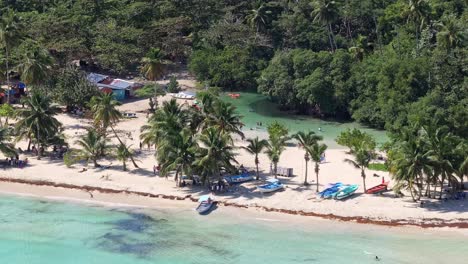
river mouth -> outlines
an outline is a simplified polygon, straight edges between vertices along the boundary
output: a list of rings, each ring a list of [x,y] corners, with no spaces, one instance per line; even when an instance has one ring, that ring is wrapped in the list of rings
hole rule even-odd
[[[361,129],[371,134],[376,140],[380,144],[388,140],[388,138],[385,131],[368,128],[355,122],[343,122],[332,120],[324,120],[302,115],[296,115],[286,112],[280,111],[276,104],[268,100],[267,96],[255,93],[242,92],[237,99],[232,98],[226,93],[221,96],[222,99],[235,105],[239,114],[242,116],[242,121],[245,126],[243,130],[248,132],[250,131],[262,133],[266,133],[266,129],[267,125],[275,121],[281,122],[287,126],[291,133],[311,130],[323,136],[324,140],[329,146],[334,148],[339,147],[335,141],[336,137],[343,131],[349,128],[356,128]]]

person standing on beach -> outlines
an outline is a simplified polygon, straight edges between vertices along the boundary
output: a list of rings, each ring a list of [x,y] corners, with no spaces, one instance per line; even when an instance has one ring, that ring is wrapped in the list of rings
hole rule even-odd
[[[155,176],[156,174],[157,168],[155,164],[153,167],[153,172]]]

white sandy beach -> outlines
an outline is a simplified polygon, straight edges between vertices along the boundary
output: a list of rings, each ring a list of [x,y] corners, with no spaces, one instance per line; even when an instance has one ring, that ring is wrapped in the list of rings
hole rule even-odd
[[[391,191],[382,196],[366,195],[361,187],[352,198],[342,201],[315,199],[315,177],[313,164],[309,163],[309,186],[303,187],[305,165],[303,151],[296,147],[288,147],[281,157],[279,166],[294,168],[295,177],[289,178],[279,177],[287,187],[283,191],[264,195],[256,190],[256,182],[245,183],[233,188],[232,192],[216,196],[217,200],[253,207],[265,207],[333,215],[349,217],[361,216],[374,220],[398,220],[405,219],[417,222],[429,221],[433,219],[468,222],[468,200],[460,201],[426,201],[423,208],[412,202],[410,197],[395,198]],[[51,160],[47,157],[39,160],[32,156],[28,156],[30,164],[25,168],[8,168],[0,172],[0,177],[12,179],[21,179],[33,181],[44,181],[69,184],[80,186],[90,186],[147,193],[180,196],[192,195],[193,198],[208,193],[206,189],[186,187],[178,188],[172,178],[166,179],[153,175],[153,167],[156,163],[153,149],[147,150],[146,145],[137,157],[140,168],[134,169],[130,162],[128,172],[122,171],[122,164],[115,160],[110,161],[102,160],[100,164],[111,166],[107,168],[94,168],[90,165],[85,172],[78,172],[83,168],[84,164],[77,164],[68,169],[61,160]],[[323,189],[328,183],[337,182],[363,185],[359,170],[342,161],[347,157],[346,149],[327,149],[326,154],[326,161],[320,165],[320,188]],[[148,107],[148,100],[139,100],[121,105],[120,111],[137,112],[137,118],[121,121],[117,128],[123,139],[137,150],[139,145],[140,127],[145,124],[147,119],[144,112]],[[72,144],[90,125],[90,120],[80,119],[61,113],[58,118],[64,125],[68,143]],[[369,188],[382,182],[381,176],[390,181],[388,173],[372,171],[367,171],[367,188]],[[23,184],[16,184],[14,188],[6,183],[0,183],[2,191],[26,193],[37,187],[29,187]],[[254,158],[239,148],[237,161],[250,169],[254,169]],[[263,178],[269,176],[270,162],[263,153],[260,157],[260,168]],[[115,196],[117,200],[112,202],[132,204],[131,197]],[[19,142],[16,146],[26,149],[26,142]],[[241,146],[245,143],[238,139],[235,146]],[[194,206],[193,202],[184,202],[189,206]],[[67,195],[66,191],[62,190],[60,195]],[[160,100],[169,100],[168,95]],[[373,177],[374,172],[381,177]],[[96,200],[99,194],[93,193]],[[20,160],[27,156],[21,155]]]

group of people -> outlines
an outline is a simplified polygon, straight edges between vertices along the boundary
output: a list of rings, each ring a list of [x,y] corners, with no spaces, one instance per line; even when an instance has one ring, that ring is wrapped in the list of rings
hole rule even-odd
[[[218,181],[218,182],[212,185],[211,184],[210,190],[213,192],[224,192],[227,188],[227,187],[223,181]]]
[[[16,156],[10,158],[6,158],[6,163],[8,166],[12,166],[20,168],[23,168],[28,162],[28,158],[27,158],[24,160],[20,160],[18,154],[16,154]]]

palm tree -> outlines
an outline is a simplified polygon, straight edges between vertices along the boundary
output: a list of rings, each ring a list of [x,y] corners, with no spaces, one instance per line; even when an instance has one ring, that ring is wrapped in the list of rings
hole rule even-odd
[[[443,17],[442,21],[438,25],[439,31],[437,34],[437,41],[438,45],[444,48],[448,51],[459,46],[463,43],[464,39],[463,28],[457,20],[455,16],[451,15],[449,16]]]
[[[92,161],[95,167],[99,167],[98,160],[105,155],[106,151],[109,147],[107,143],[107,140],[105,136],[94,129],[90,129],[89,131],[78,140],[74,143],[81,147],[79,151],[79,157],[88,161]]]
[[[460,181],[462,189],[464,189],[464,176],[468,174],[468,142],[467,140],[463,140],[457,145],[456,150],[457,153],[460,158],[457,168],[458,167],[456,172],[460,179]]]
[[[47,50],[37,47],[36,47],[31,50],[25,53],[22,58],[22,61],[17,67],[21,75],[22,80],[27,84],[40,84],[44,82],[47,78],[50,72],[53,61]]]
[[[314,21],[319,21],[327,27],[328,34],[331,50],[333,51],[338,48],[334,39],[334,36],[332,28],[332,23],[336,21],[339,17],[339,13],[338,6],[337,2],[333,0],[314,0],[312,3],[313,8],[312,15],[314,17]]]
[[[368,148],[368,146],[366,142],[362,142],[362,144],[351,154],[354,156],[354,160],[348,159],[344,159],[344,161],[349,163],[355,166],[356,168],[361,169],[361,176],[363,180],[364,193],[367,189],[366,188],[366,178],[365,169],[368,168],[370,162],[373,158],[375,154],[373,149]]]
[[[259,180],[259,162],[258,155],[267,147],[268,143],[269,142],[263,139],[261,140],[260,141],[258,137],[257,137],[253,139],[247,139],[248,143],[250,144],[242,149],[246,150],[249,154],[255,155],[256,175],[256,180]]]
[[[306,133],[301,131],[291,136],[299,142],[299,147],[300,147],[304,148],[305,152],[304,158],[305,162],[305,172],[304,185],[308,185],[307,179],[308,173],[308,163],[310,160],[310,155],[309,151],[311,147],[317,143],[317,141],[322,140],[322,136],[316,135],[313,131],[309,131]]]
[[[404,186],[409,190],[414,201],[419,200],[422,195],[422,189],[423,175],[426,175],[427,190],[426,195],[429,195],[429,188],[432,181],[433,169],[430,157],[433,152],[428,151],[424,139],[419,135],[406,131],[400,136],[403,140],[399,142],[394,150],[394,160],[390,160],[390,165],[392,174],[397,183],[397,190]],[[418,198],[414,195],[418,193]]]
[[[249,13],[246,17],[247,20],[250,25],[255,28],[257,36],[260,31],[260,30],[265,29],[266,25],[267,25],[268,17],[272,12],[268,8],[266,4],[259,1],[257,1],[254,8],[253,9],[249,11]]]
[[[45,146],[49,143],[48,141],[59,133],[62,124],[54,117],[60,110],[56,105],[51,104],[51,100],[49,97],[45,96],[38,92],[37,91],[23,101],[27,107],[17,110],[16,115],[19,120],[15,126],[15,131],[18,136],[18,140],[26,137],[30,139],[34,139],[36,143]],[[40,151],[38,157],[40,159],[42,153]],[[29,143],[28,148],[29,149]]]
[[[100,132],[105,136],[107,132],[107,128],[110,127],[120,144],[124,144],[118,135],[113,126],[122,118],[122,114],[115,108],[121,103],[113,98],[111,94],[104,94],[104,93],[99,96],[95,96],[91,99],[90,104],[91,109],[93,113],[94,124],[102,130]],[[139,168],[134,159],[133,156],[129,156],[133,164],[137,168]]]
[[[119,146],[117,148],[116,156],[119,161],[122,161],[123,167],[123,171],[126,171],[127,169],[126,163],[128,159],[134,155],[133,151],[131,149],[131,145],[126,145],[125,143],[123,144],[119,144]]]
[[[413,23],[415,27],[415,36],[416,48],[416,52],[417,54],[418,48],[419,36],[420,32],[426,24],[428,15],[430,12],[430,7],[426,0],[409,0],[409,3],[407,11],[406,9],[407,17],[407,23]]]
[[[308,147],[308,152],[309,150],[311,158],[315,163],[316,185],[316,192],[319,192],[319,165],[324,154],[327,148],[327,146],[328,145],[315,143],[309,149]]]
[[[7,157],[9,157],[15,154],[16,152],[14,146],[14,144],[10,143],[10,137],[11,139],[10,130],[8,127],[3,127],[2,125],[0,128],[0,152],[4,154]]]
[[[10,94],[9,71],[9,63],[10,55],[12,48],[16,46],[22,40],[22,35],[20,23],[20,19],[13,10],[7,9],[1,18],[0,23],[0,47],[5,48],[6,79],[8,88],[7,101],[9,104],[10,100]]]
[[[142,64],[141,71],[144,76],[148,79],[153,81],[160,78],[164,75],[165,67],[168,63],[168,61],[164,60],[164,56],[162,52],[159,48],[151,48],[146,55],[147,56],[142,59]]]
[[[211,113],[208,113],[205,119],[204,124],[204,128],[212,126],[216,128],[223,133],[228,135],[232,133],[239,134],[243,139],[244,135],[241,130],[242,124],[240,115],[236,113],[236,107],[229,102],[225,102],[217,98],[213,104]]]
[[[362,61],[365,55],[370,49],[373,45],[373,43],[367,41],[367,37],[360,35],[359,35],[357,39],[356,44],[352,47],[349,48],[349,52],[353,53],[355,58],[360,61]]]
[[[158,159],[161,165],[161,171],[163,175],[167,175],[168,172],[174,170],[176,171],[175,178],[176,183],[180,186],[180,181],[182,177],[179,177],[179,173],[184,173],[188,175],[192,176],[192,167],[195,160],[195,156],[198,146],[190,129],[183,129],[182,131],[169,139],[164,140],[159,146],[157,150],[158,154]]]
[[[221,175],[221,167],[230,170],[234,169],[232,163],[237,163],[231,143],[231,138],[226,134],[213,127],[209,127],[202,132],[198,137],[199,145],[200,146],[195,163],[194,164],[205,171],[205,176],[211,176],[215,175],[218,179]]]
[[[288,139],[287,137],[270,136],[270,139],[269,139],[266,153],[272,163],[273,163],[274,167],[274,173],[276,179],[277,177],[277,165],[280,159],[280,157],[282,153],[285,149],[286,143]]]
[[[164,102],[161,108],[158,109],[151,117],[148,123],[141,127],[141,133],[140,137],[145,144],[153,144],[156,146],[158,146],[162,140],[175,136],[186,126],[188,118],[188,114],[186,110],[181,107],[174,98],[172,100]]]

